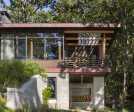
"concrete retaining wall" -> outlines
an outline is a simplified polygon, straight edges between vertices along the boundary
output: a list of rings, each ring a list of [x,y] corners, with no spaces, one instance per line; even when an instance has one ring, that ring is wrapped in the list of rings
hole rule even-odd
[[[12,109],[18,109],[22,108],[22,104],[25,102],[27,102],[29,107],[32,108],[40,108],[42,104],[42,91],[47,85],[45,80],[44,79],[43,80],[41,76],[37,75],[32,78],[19,89],[13,88],[7,88],[7,105],[6,103],[7,107],[8,107]]]

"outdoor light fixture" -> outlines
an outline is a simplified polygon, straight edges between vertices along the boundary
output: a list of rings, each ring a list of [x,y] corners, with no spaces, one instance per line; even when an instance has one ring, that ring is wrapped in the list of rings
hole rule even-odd
[[[81,85],[83,82],[83,75],[81,75]]]

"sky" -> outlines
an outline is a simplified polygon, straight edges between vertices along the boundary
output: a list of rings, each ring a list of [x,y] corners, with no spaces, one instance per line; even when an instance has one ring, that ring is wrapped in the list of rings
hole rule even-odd
[[[7,5],[11,5],[10,4],[9,0],[4,0]]]

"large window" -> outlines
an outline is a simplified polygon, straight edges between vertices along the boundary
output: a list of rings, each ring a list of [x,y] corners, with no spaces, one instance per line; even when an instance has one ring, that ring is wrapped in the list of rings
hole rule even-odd
[[[12,46],[10,45],[10,49],[13,51],[15,57],[13,58],[20,59],[25,59],[42,60],[62,60],[63,58],[63,48],[64,42],[63,44],[64,38],[63,33],[19,33],[17,34],[18,33],[10,35],[9,34],[2,34],[4,38],[5,36],[6,35],[8,37],[12,37],[10,38],[14,40],[12,41],[8,40],[7,38],[4,40],[1,41],[4,43],[5,41],[9,43],[12,42]],[[6,45],[0,43],[0,48],[3,48],[2,45]],[[4,59],[6,58],[4,57],[3,57]],[[11,48],[12,47],[12,50]]]
[[[53,88],[51,90],[52,94],[51,98],[56,98],[56,78],[54,77],[49,77],[48,80],[48,86]]]

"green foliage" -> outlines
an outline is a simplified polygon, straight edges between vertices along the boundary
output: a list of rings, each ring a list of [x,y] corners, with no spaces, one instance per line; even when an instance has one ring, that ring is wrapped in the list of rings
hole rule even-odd
[[[5,89],[3,88],[10,87],[19,87],[21,85],[34,75],[38,74],[44,77],[44,78],[48,75],[44,74],[45,70],[46,69],[39,64],[39,63],[32,61],[27,61],[23,62],[19,60],[1,60],[0,63],[0,86],[1,90],[0,88],[1,91],[5,91]]]
[[[10,86],[16,84],[20,83],[18,82],[23,82],[23,80],[26,80],[26,77],[24,77],[24,67],[25,67],[24,63],[23,63],[18,60],[14,60],[10,61],[4,60],[2,61],[1,59],[0,64],[0,83],[5,87]]]
[[[52,94],[51,90],[52,88],[53,87],[49,87],[45,88],[42,92],[43,97],[42,95],[43,101],[43,105],[47,105],[46,106],[48,105],[48,101],[50,98]]]
[[[0,112],[14,112],[10,109],[9,109],[5,106],[6,104],[6,98],[4,98],[1,94],[0,92]]]
[[[23,112],[28,112],[29,108],[28,107],[28,103],[26,102],[24,102],[22,106],[23,110]]]
[[[34,15],[37,11],[37,10],[41,9],[40,10],[43,8],[44,0],[18,0],[20,1],[16,0],[9,0],[9,4],[11,5],[4,4],[6,3],[2,0],[0,2],[5,9],[8,10],[9,10],[11,17],[12,17],[11,20],[13,23],[27,23],[32,22],[32,20],[34,16]]]
[[[26,61],[25,63],[24,61],[25,67],[24,68],[25,74],[26,74],[31,77],[33,75],[37,74],[41,75],[44,71],[45,73],[45,68],[41,66],[38,62],[32,61]]]
[[[35,13],[35,16],[33,20],[34,23],[52,23],[53,21],[53,16],[51,15],[51,11],[47,11],[46,13],[43,9],[43,11],[39,11]]]
[[[81,112],[81,108],[80,107],[76,107],[74,110],[74,112]]]

